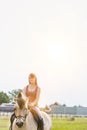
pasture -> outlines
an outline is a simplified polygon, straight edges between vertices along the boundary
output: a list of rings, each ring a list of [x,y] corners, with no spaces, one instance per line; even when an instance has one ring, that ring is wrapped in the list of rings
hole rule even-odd
[[[87,130],[87,118],[81,118],[79,117],[74,119],[76,120],[72,121],[68,121],[66,118],[52,117],[52,130]],[[0,117],[0,130],[10,130],[8,129],[9,127],[9,117]]]

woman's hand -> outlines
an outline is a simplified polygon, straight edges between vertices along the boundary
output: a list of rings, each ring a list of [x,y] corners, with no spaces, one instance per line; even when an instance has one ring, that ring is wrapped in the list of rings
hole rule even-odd
[[[31,107],[37,106],[36,105],[36,103],[33,102],[28,105]]]

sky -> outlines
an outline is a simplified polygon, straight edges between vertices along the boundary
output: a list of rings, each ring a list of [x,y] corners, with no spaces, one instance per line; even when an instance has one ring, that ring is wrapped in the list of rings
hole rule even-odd
[[[23,89],[28,83],[28,75],[32,72],[36,74],[38,80],[38,84],[41,89],[41,93],[39,103],[40,107],[41,106],[49,105],[57,101],[60,104],[65,104],[68,106],[72,106],[76,105],[87,106],[87,100],[86,102],[87,96],[87,1],[85,0],[44,0],[45,1],[37,0],[14,0],[16,1],[10,0],[4,0],[0,2],[0,91],[6,92],[11,91],[15,89]]]

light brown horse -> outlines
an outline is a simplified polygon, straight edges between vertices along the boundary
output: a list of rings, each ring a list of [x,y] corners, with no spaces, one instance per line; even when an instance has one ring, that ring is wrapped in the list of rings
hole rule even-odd
[[[29,103],[26,97],[21,93],[19,93],[17,98],[15,100],[15,104],[16,102],[14,111],[15,113],[15,118],[13,122],[12,129],[13,130],[38,130],[38,126],[36,121],[35,120],[33,115],[29,108]],[[50,116],[46,113],[42,111],[42,116],[45,123],[44,124],[44,130],[51,130],[52,124]]]

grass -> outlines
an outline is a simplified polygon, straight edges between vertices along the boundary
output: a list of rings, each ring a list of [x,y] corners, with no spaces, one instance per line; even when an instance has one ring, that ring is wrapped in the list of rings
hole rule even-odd
[[[52,130],[87,130],[87,118],[75,118],[75,120],[73,121],[69,121],[65,118],[61,118],[57,117],[59,118],[54,117],[53,119],[52,117]],[[8,118],[6,117],[7,118],[3,117],[5,118],[0,118],[0,130],[10,130],[8,129],[9,127],[9,116]]]
[[[87,118],[75,118],[75,120],[73,121],[69,121],[65,118],[53,118],[52,122],[53,124],[52,130],[87,130]]]
[[[9,117],[0,117],[0,130],[9,130]]]

